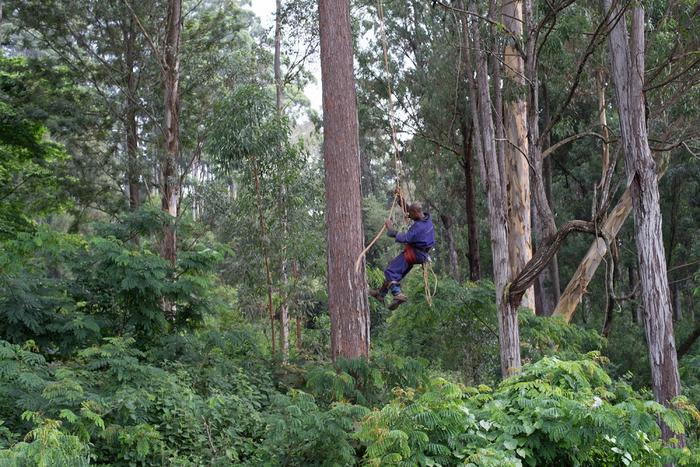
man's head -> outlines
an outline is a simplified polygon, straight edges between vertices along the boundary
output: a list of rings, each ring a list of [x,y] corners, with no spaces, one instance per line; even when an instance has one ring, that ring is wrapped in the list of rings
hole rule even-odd
[[[410,204],[407,209],[409,218],[413,220],[423,220],[423,210],[421,202],[415,202]]]

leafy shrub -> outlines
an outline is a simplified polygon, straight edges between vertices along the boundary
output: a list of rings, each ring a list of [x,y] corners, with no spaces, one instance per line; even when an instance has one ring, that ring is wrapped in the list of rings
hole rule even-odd
[[[461,285],[448,278],[440,278],[431,308],[425,300],[422,276],[412,273],[403,289],[409,294],[409,301],[394,311],[389,318],[384,340],[399,354],[426,359],[442,370],[459,371],[466,382],[496,381],[498,375],[498,326],[496,318],[495,291],[493,284],[487,281],[476,283],[469,282]]]
[[[28,433],[26,440],[18,443],[8,449],[0,450],[0,466],[25,467],[79,467],[88,466],[90,462],[89,447],[76,436],[64,434],[61,430],[61,422],[57,420],[43,419],[35,413],[25,413],[25,418],[37,421],[38,425]]]
[[[520,312],[519,316],[521,335],[521,347],[524,362],[535,362],[546,356],[556,356],[562,359],[577,359],[592,351],[600,352],[606,349],[607,341],[594,330],[582,328],[574,324],[566,323],[563,318],[554,316],[550,317],[536,316],[530,310]]]
[[[383,353],[376,353],[370,361],[363,359],[338,359],[334,365],[315,365],[308,372],[307,390],[326,405],[336,402],[347,402],[372,407],[388,402],[394,388],[399,387],[419,387],[427,382],[428,374],[425,361]]]
[[[33,454],[41,445],[42,439],[62,444],[68,451],[57,451],[53,454],[49,465],[59,465],[67,454],[78,456],[88,455],[93,461],[115,465],[196,465],[209,464],[228,465],[241,462],[255,463],[265,427],[262,412],[269,403],[270,386],[258,388],[235,362],[211,357],[222,353],[215,347],[204,353],[199,364],[189,367],[167,364],[162,368],[147,363],[143,352],[135,348],[133,338],[110,338],[101,345],[84,349],[71,361],[49,365],[42,356],[6,342],[0,342],[0,399],[5,426],[0,432],[4,445],[10,449],[2,455],[14,459],[34,459]],[[211,378],[210,382],[195,382],[194,378]],[[34,440],[30,443],[18,443],[21,439]],[[66,461],[68,465],[80,465],[75,461]],[[225,368],[230,372],[225,376],[221,373]],[[21,413],[38,415],[19,417]]]
[[[660,465],[673,459],[679,462],[692,462],[698,454],[663,447],[656,421],[658,416],[679,433],[693,416],[697,416],[697,410],[687,404],[680,410],[668,409],[655,402],[646,400],[624,383],[614,383],[596,362],[591,360],[563,361],[556,358],[546,357],[536,363],[524,366],[521,374],[504,380],[495,391],[487,387],[467,388],[438,379],[433,381],[424,391],[400,391],[391,403],[368,417],[357,435],[367,446],[365,459],[372,465],[459,464],[486,465]]]
[[[178,327],[192,327],[201,322],[203,314],[212,304],[215,279],[211,272],[219,256],[207,248],[183,253],[175,271],[159,256],[144,245],[137,247],[113,238],[89,237],[60,233],[42,227],[35,232],[18,234],[16,239],[3,242],[0,248],[0,326],[0,337],[17,344],[31,339],[42,349],[54,353],[69,354],[76,348],[98,342],[103,335],[134,335],[141,345],[154,341],[169,328],[162,311],[162,300],[167,299],[178,308]]]
[[[300,391],[292,390],[289,395],[281,395],[275,398],[273,408],[268,417],[268,434],[263,446],[267,462],[279,465],[302,466],[322,465],[331,466],[355,465],[359,459],[355,452],[359,447],[353,438],[353,433],[360,419],[368,413],[369,409],[361,406],[344,403],[334,403],[326,410],[320,409],[312,396]]]

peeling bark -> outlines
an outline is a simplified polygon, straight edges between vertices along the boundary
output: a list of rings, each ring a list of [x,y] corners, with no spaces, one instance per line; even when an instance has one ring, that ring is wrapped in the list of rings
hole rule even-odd
[[[504,88],[509,95],[504,105],[504,123],[506,140],[505,153],[505,165],[507,196],[508,241],[511,275],[516,277],[532,257],[531,206],[530,178],[527,118],[527,103],[524,97],[524,62],[522,56],[509,40],[504,51],[504,69],[505,75]],[[505,0],[502,5],[502,18],[505,29],[516,38],[523,38],[523,6],[521,0]],[[523,296],[521,305],[535,310],[534,288],[529,288]]]
[[[628,34],[626,18],[618,5],[612,6],[612,0],[604,0],[605,12],[614,17],[620,15],[619,21],[612,26],[608,41],[620,120],[621,137],[624,149],[627,175],[630,182],[631,197],[635,215],[635,237],[641,283],[641,294],[645,312],[644,319],[652,378],[652,386],[656,401],[667,406],[681,391],[675,345],[666,261],[663,243],[659,194],[655,164],[648,143],[643,92],[645,66],[644,53],[644,9],[640,4],[631,9],[631,28]],[[672,432],[666,424],[660,422],[663,439],[678,438],[680,445],[685,446],[685,436]]]
[[[499,342],[502,376],[506,377],[520,371],[521,365],[519,333],[517,310],[505,296],[506,286],[509,280],[511,272],[509,265],[506,208],[502,181],[505,175],[499,170],[497,150],[495,146],[495,133],[486,57],[479,29],[473,31],[472,38],[473,42],[466,50],[474,50],[474,58],[471,64],[476,73],[469,73],[471,96],[470,102],[476,134],[480,137],[480,164],[483,175],[482,180],[487,196],[491,245],[499,324]],[[474,3],[470,2],[469,9],[475,11]],[[462,18],[464,28],[466,28],[466,18]]]
[[[181,26],[181,0],[170,0],[168,4],[168,11],[166,37],[163,60],[164,76],[164,103],[165,115],[164,119],[165,145],[166,151],[162,165],[161,182],[162,186],[161,199],[161,208],[171,216],[173,222],[165,228],[164,236],[162,244],[162,255],[174,268],[177,258],[176,235],[174,222],[178,214],[179,184],[179,178],[176,172],[179,153],[180,136],[179,131],[180,92],[179,85],[180,60],[179,53]]]

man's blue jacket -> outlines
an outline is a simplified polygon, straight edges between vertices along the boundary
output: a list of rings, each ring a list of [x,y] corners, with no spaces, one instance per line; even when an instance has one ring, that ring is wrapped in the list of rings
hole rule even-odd
[[[427,251],[435,245],[435,233],[431,215],[424,212],[424,218],[421,220],[416,220],[406,232],[389,231],[388,235],[395,238],[396,242],[410,245],[419,251],[427,253]]]

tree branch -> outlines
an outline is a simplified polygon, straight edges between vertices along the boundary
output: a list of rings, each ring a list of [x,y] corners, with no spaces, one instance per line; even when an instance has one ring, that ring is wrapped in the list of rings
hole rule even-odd
[[[525,266],[518,275],[511,283],[508,289],[508,299],[513,306],[518,306],[523,295],[537,278],[541,271],[545,269],[560,248],[563,242],[570,233],[575,232],[584,232],[598,235],[601,232],[596,232],[595,224],[589,221],[575,220],[571,220],[562,226],[556,234],[548,238],[538,250],[532,258]]]
[[[561,147],[567,144],[572,141],[582,138],[586,136],[594,136],[600,139],[605,143],[610,143],[603,136],[598,133],[590,131],[591,132],[584,132],[573,135],[566,138],[556,143],[548,148],[542,152],[542,158],[544,159],[551,154]]]

